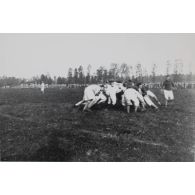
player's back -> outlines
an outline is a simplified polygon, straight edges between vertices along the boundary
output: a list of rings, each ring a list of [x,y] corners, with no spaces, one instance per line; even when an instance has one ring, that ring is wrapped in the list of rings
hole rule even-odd
[[[97,93],[101,90],[101,87],[99,85],[93,84],[91,85],[90,85],[85,89],[91,91],[92,91],[96,94]]]
[[[138,95],[136,94],[140,92],[138,92],[134,89],[133,88],[129,88],[125,90],[124,95],[127,96]]]

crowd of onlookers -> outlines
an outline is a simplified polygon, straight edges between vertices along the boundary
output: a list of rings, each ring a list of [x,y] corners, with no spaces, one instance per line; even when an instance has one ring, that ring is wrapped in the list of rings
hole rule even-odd
[[[89,85],[90,84],[53,84],[49,85],[45,83],[45,88],[74,88],[85,87]],[[195,82],[174,82],[175,87],[177,87],[179,89],[194,89],[195,87]],[[1,88],[41,88],[41,84],[37,84],[32,83],[28,84],[23,84],[16,86],[4,86]],[[150,89],[155,88],[162,88],[163,83],[159,82],[155,83],[146,83],[147,85]]]
[[[175,87],[182,89],[190,89],[195,88],[195,82],[174,82]],[[162,88],[163,83],[159,83],[161,82],[157,83],[147,83],[148,87],[151,88]]]

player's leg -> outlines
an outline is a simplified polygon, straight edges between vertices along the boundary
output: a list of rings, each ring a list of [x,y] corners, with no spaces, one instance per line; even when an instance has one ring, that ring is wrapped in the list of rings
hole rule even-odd
[[[88,108],[89,105],[91,101],[87,101],[89,102],[86,102],[85,107],[84,105],[83,111],[88,111],[86,110],[90,111]]]
[[[125,99],[125,95],[123,93],[121,102],[124,107],[126,103]]]
[[[154,98],[159,105],[161,105],[161,104],[157,97],[152,91],[148,90],[147,93],[148,96]]]
[[[174,102],[174,95],[172,90],[170,91],[169,92],[169,99],[172,105]]]
[[[127,105],[127,113],[130,113],[130,105]]]
[[[88,104],[88,108],[90,111],[91,107],[92,107],[97,103],[100,98],[97,96]]]
[[[165,102],[165,107],[169,106],[168,105],[169,95],[167,90],[164,90],[164,94]]]
[[[143,97],[145,98],[144,99],[147,105],[151,107],[154,107],[155,109],[159,109],[158,108],[152,101],[148,95],[147,95]]]
[[[93,106],[96,99],[96,97],[93,91],[88,89],[87,87],[84,92],[84,95],[83,100],[85,100],[87,102],[85,106],[84,107],[83,111],[87,110],[90,111],[92,111],[89,109]]]
[[[139,102],[140,104],[141,102],[142,110],[143,111],[147,110],[146,109],[146,105],[144,99],[144,98],[140,93],[137,97],[137,98]]]
[[[111,102],[111,99],[109,95],[108,99],[108,103],[110,106]]]
[[[81,105],[81,104],[85,102],[86,101],[82,100],[75,104],[76,107]]]
[[[124,105],[125,104],[126,105],[127,113],[130,113],[130,107],[132,104],[131,99],[127,97],[124,97],[125,101]]]
[[[133,99],[135,110],[136,113],[139,107],[139,103],[140,103],[138,98],[134,98],[136,99]]]
[[[117,101],[116,97],[116,93],[115,92],[111,92],[113,93],[110,93],[110,97],[113,107],[116,103],[116,99]]]
[[[98,104],[103,103],[105,103],[107,99],[107,97],[102,93],[100,93],[98,103],[97,101]]]

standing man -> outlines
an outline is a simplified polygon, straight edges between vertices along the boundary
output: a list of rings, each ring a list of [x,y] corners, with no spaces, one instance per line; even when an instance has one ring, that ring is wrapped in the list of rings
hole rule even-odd
[[[173,101],[174,99],[173,90],[174,84],[171,80],[169,75],[167,75],[166,79],[163,83],[164,94],[165,98],[165,107],[167,107],[168,103],[168,101]]]
[[[45,85],[43,81],[42,80],[41,87],[41,91],[43,95],[45,90]]]

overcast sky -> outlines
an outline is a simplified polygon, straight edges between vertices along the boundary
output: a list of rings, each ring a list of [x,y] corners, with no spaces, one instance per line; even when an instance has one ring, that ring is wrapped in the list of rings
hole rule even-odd
[[[44,73],[49,73],[53,76],[55,75],[66,76],[69,67],[75,68],[82,64],[85,70],[90,63],[92,66],[94,72],[97,67],[102,66],[108,68],[112,62],[120,64],[125,62],[126,63],[133,66],[140,62],[150,73],[152,64],[156,63],[158,73],[165,74],[167,60],[170,60],[170,64],[174,64],[175,59],[182,59],[184,66],[184,72],[189,72],[190,68],[195,74],[195,34],[0,34],[0,75],[14,76],[27,78]]]

